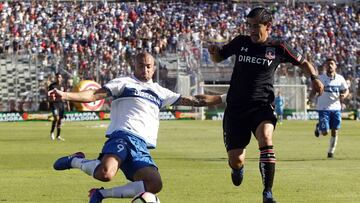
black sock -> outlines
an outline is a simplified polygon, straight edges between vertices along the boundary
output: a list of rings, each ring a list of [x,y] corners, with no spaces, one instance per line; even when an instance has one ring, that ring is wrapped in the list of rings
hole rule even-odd
[[[60,137],[61,127],[62,122],[61,121],[63,120],[59,119],[57,123],[57,137]]]
[[[60,137],[61,128],[57,128],[57,137]]]
[[[264,191],[271,191],[273,184],[274,177],[275,173],[275,164],[276,160],[275,155],[273,148],[273,146],[266,146],[261,148],[260,149],[260,154],[259,167],[262,178],[263,183],[264,187]]]
[[[52,133],[53,133],[56,125],[56,121],[52,121],[51,132]]]

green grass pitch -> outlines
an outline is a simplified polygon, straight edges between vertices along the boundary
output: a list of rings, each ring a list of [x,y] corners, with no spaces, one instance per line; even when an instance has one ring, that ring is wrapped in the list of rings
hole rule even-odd
[[[88,158],[96,158],[105,140],[104,133],[108,122],[66,122],[63,127],[62,134],[66,142],[53,141],[49,139],[50,122],[30,122],[0,123],[0,202],[10,203],[17,202],[52,203],[77,203],[88,202],[87,191],[93,187],[112,187],[127,182],[120,171],[114,181],[106,183],[95,180],[79,170],[55,171],[51,167],[56,158],[78,151],[84,151]],[[261,202],[262,185],[258,168],[258,154],[257,143],[253,137],[247,151],[244,181],[240,187],[233,186],[230,179],[230,171],[227,165],[227,159],[222,139],[221,121],[161,121],[157,149],[152,150],[152,155],[160,169],[164,184],[163,189],[158,195],[162,203],[246,203]],[[335,158],[330,160],[326,158],[329,141],[329,137],[316,138],[313,134],[315,121],[286,121],[276,128],[274,141],[277,160],[275,180],[273,189],[274,195],[279,203],[291,203],[295,202],[314,203],[335,203],[360,202],[360,158],[359,154],[360,138],[360,122],[354,121],[344,121],[341,129]],[[105,202],[130,202],[130,199],[106,199]]]

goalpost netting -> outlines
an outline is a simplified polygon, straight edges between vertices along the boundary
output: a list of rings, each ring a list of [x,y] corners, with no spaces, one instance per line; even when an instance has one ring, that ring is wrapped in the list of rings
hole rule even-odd
[[[307,120],[307,85],[274,85],[274,92],[276,96],[279,91],[284,99],[284,107],[286,114],[285,119]],[[201,87],[204,94],[210,94],[210,95],[227,93],[229,86],[228,84],[218,85],[220,84],[202,84]]]

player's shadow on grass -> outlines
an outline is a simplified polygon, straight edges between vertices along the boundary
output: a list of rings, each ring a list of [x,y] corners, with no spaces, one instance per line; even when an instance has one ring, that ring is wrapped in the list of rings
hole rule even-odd
[[[303,162],[322,161],[336,161],[347,160],[345,161],[352,160],[360,160],[360,157],[336,157],[331,159],[324,157],[318,157],[314,158],[310,158],[306,159],[304,158],[284,159],[277,159],[278,162]],[[192,161],[211,162],[226,162],[229,160],[225,157],[214,158],[210,158],[184,157],[159,157],[155,159],[158,160],[183,160]],[[247,161],[253,161],[257,162],[260,160],[257,158],[246,158]]]
[[[319,157],[315,158],[308,158],[306,159],[302,158],[286,159],[277,159],[277,161],[282,162],[303,162],[320,161],[332,161],[347,160],[360,160],[360,157],[337,157],[329,159],[330,158],[324,157]]]
[[[223,157],[224,158],[204,158],[188,157],[159,157],[155,159],[158,160],[181,160],[194,161],[199,162],[197,161],[208,162],[221,162],[226,161],[227,163],[227,158]]]

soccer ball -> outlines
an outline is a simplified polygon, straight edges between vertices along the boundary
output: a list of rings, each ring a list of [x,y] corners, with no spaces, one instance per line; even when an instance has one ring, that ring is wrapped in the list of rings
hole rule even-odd
[[[134,197],[131,203],[160,203],[160,201],[158,197],[154,194],[149,192],[143,192],[141,193],[140,193]]]

